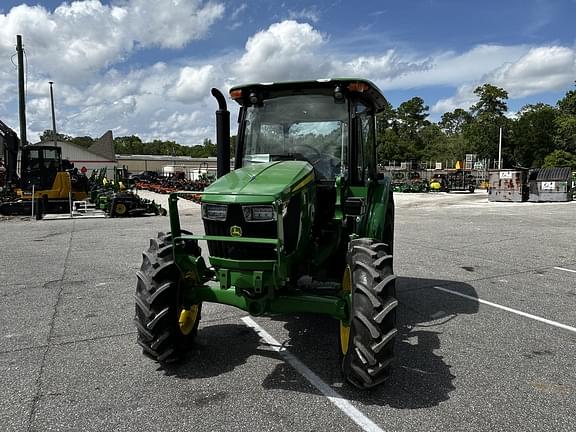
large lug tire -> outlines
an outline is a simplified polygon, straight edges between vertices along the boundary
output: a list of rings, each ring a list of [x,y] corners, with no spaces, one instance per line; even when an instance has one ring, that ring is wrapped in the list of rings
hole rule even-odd
[[[137,342],[142,348],[144,354],[161,363],[166,363],[177,361],[188,348],[196,335],[201,315],[202,304],[190,305],[184,305],[179,292],[181,274],[174,261],[172,243],[172,236],[160,232],[157,239],[151,239],[149,248],[143,253],[143,260],[140,271],[137,272],[137,284],[135,298],[136,304],[134,321],[137,328]],[[196,256],[200,256],[201,252],[195,240],[186,243],[186,253]]]
[[[398,304],[395,289],[395,277],[392,271],[392,256],[388,252],[388,245],[369,239],[362,238],[350,241],[347,259],[347,266],[344,273],[343,290],[349,289],[352,294],[351,316],[349,324],[340,322],[340,347],[342,372],[345,379],[356,387],[364,389],[371,388],[385,381],[391,373],[396,335],[396,308]]]
[[[393,197],[394,196],[390,196],[387,209],[385,218],[384,235],[383,241],[387,246],[385,249],[387,254],[393,256],[394,254],[394,237],[395,215],[395,203]],[[390,259],[391,265],[391,270],[393,273],[393,258]]]

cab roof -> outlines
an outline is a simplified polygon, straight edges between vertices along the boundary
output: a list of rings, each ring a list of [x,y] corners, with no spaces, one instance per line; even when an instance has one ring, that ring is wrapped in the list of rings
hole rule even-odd
[[[340,89],[347,97],[352,94],[358,95],[372,103],[377,113],[388,107],[388,102],[380,90],[375,84],[368,80],[360,78],[330,78],[304,81],[291,81],[260,83],[253,83],[235,86],[229,90],[231,98],[241,105],[250,105],[249,96],[253,93],[262,99],[269,99],[277,97],[308,93],[317,94],[333,94],[336,88],[340,86]]]

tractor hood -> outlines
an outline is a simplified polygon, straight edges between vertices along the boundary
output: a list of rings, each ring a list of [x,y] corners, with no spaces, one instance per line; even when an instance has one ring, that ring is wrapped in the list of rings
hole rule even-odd
[[[223,176],[206,188],[201,201],[217,203],[270,203],[278,199],[284,200],[295,192],[313,181],[314,177],[312,165],[305,161],[278,161],[266,163],[258,163],[235,170]]]

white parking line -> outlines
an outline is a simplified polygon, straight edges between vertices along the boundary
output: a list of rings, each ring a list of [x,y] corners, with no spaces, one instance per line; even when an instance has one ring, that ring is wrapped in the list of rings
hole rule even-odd
[[[568,272],[576,273],[576,270],[569,269],[560,267],[552,267],[555,269]]]
[[[508,307],[470,296],[451,290],[442,287],[434,286],[433,288],[450,294],[458,296],[487,305],[500,309],[525,317],[556,327],[576,333],[576,328],[560,323],[537,316]]]
[[[358,425],[363,431],[370,432],[384,432],[381,428],[352,405],[349,401],[345,399],[335,391],[296,357],[288,351],[282,348],[280,343],[253,320],[249,317],[243,317],[242,320],[248,326],[252,328],[269,344],[272,349],[280,354],[284,359],[288,363],[302,375],[348,417]]]

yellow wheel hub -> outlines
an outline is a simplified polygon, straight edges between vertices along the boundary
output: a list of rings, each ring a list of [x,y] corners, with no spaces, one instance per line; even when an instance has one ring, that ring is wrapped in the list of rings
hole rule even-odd
[[[126,205],[122,203],[117,203],[115,206],[115,210],[116,214],[122,215],[126,213],[127,209]]]
[[[183,335],[188,335],[192,332],[194,328],[198,318],[199,306],[197,305],[191,305],[190,309],[186,309],[182,308],[179,314],[179,326],[180,330]]]
[[[340,345],[342,354],[345,355],[347,354],[349,342],[350,334],[350,323],[347,324],[341,321],[340,322]],[[345,294],[350,294],[352,291],[352,277],[350,267],[346,266],[342,282],[342,292]]]

